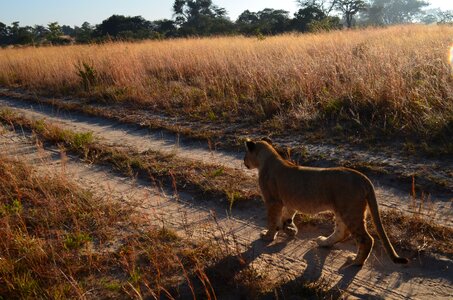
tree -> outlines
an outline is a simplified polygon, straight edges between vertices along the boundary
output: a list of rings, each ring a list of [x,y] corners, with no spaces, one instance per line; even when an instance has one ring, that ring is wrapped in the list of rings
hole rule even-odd
[[[423,8],[429,5],[429,3],[425,1],[421,0],[370,0],[369,7],[366,14],[370,23],[377,24],[385,25],[390,24],[409,23],[414,21],[417,17],[421,16]]]
[[[74,30],[75,32],[75,39],[77,43],[89,43],[92,41],[94,33],[94,27],[88,22],[85,22],[79,27],[76,26]]]
[[[234,31],[234,24],[228,19],[226,10],[213,4],[211,0],[174,0],[173,8],[176,23],[179,27],[180,34],[185,35],[207,35],[224,33],[228,33]]]
[[[266,8],[258,12],[258,16],[262,24],[263,30],[268,34],[278,34],[283,32],[288,31],[290,23],[289,12],[284,10],[278,10]]]
[[[100,37],[104,36],[108,36],[116,38],[125,39],[143,39],[153,37],[154,32],[153,29],[153,24],[149,21],[140,16],[128,17],[121,15],[113,15],[105,20],[100,24],[96,26],[96,35]]]
[[[366,3],[362,0],[334,0],[333,2],[335,8],[342,12],[346,22],[348,28],[351,28],[353,24],[354,16],[358,13],[366,8]]]
[[[437,23],[439,19],[439,15],[441,11],[439,8],[435,8],[437,9],[429,9],[424,11],[424,15],[420,18],[420,21],[425,24],[430,24]]]
[[[192,21],[200,16],[219,17],[226,17],[226,11],[224,8],[220,8],[213,4],[211,0],[175,0],[173,6],[173,10],[176,17],[176,22],[180,24]]]
[[[10,25],[13,25],[7,27],[8,34],[7,43],[10,44],[29,44],[33,43],[33,34],[32,32],[33,28],[29,26],[21,27],[18,22],[14,22]]]
[[[436,9],[427,10],[425,15],[421,18],[421,21],[426,24],[431,24],[436,23],[440,25],[441,24],[453,24],[453,11],[451,10],[442,11],[442,10],[438,8]]]
[[[249,10],[245,10],[245,11],[241,13],[236,21],[236,26],[237,24],[240,33],[247,34],[255,34],[259,32],[259,18],[256,12],[250,12]]]
[[[53,22],[48,24],[48,30],[47,39],[52,42],[52,41],[56,41],[60,38],[59,37],[63,35],[63,33],[61,29],[61,26],[57,23],[59,22]]]
[[[173,37],[177,36],[177,28],[174,20],[162,19],[162,20],[158,20],[153,22],[154,30],[164,37]]]
[[[35,25],[33,28],[33,33],[37,39],[41,40],[45,38],[49,33],[49,30],[45,27],[41,25]]]
[[[303,8],[309,6],[315,7],[322,11],[326,16],[330,15],[330,14],[334,8],[336,1],[334,0],[296,0],[296,1],[302,9]]]
[[[7,25],[1,22],[0,23],[0,45],[4,45],[8,43],[8,40],[9,34]]]
[[[35,25],[32,30],[33,38],[33,43],[42,43],[46,38],[49,33],[49,30],[45,27],[41,25]]]
[[[62,31],[64,35],[73,36],[75,36],[75,29],[70,26],[66,25],[63,25],[61,28]]]
[[[299,5],[302,7],[294,14],[294,19],[291,20],[292,25],[291,27],[295,30],[302,32],[308,31],[311,23],[325,19],[328,16],[324,12],[323,8],[323,4],[315,1],[304,1],[306,2],[299,1]]]
[[[289,12],[284,10],[277,10],[266,8],[261,11],[255,13],[248,10],[244,11],[238,18],[236,22],[240,32],[247,35],[254,34],[278,34],[290,30],[291,21],[289,18]]]
[[[448,10],[446,11],[440,11],[438,14],[438,19],[437,23],[440,24],[446,24],[453,25],[453,10]]]

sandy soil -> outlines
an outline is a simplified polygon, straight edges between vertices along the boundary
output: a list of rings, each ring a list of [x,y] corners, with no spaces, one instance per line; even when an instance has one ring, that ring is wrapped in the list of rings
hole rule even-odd
[[[7,155],[32,163],[40,173],[59,172],[102,197],[108,197],[113,201],[123,201],[139,207],[155,225],[168,226],[189,237],[196,238],[207,238],[214,242],[222,243],[226,241],[232,247],[236,247],[247,263],[255,268],[258,273],[270,275],[277,280],[285,279],[289,281],[301,278],[312,280],[323,278],[328,281],[333,294],[339,290],[347,290],[348,298],[423,299],[449,299],[453,293],[453,262],[445,257],[423,257],[413,258],[408,266],[393,265],[378,242],[370,258],[362,269],[354,268],[339,271],[340,267],[355,250],[352,240],[328,250],[317,248],[312,239],[321,234],[326,235],[333,229],[328,226],[303,227],[296,238],[289,240],[283,235],[269,246],[259,240],[259,233],[265,223],[263,207],[233,210],[230,214],[226,208],[206,199],[195,198],[188,194],[180,194],[176,198],[170,190],[162,190],[153,186],[148,182],[133,180],[116,175],[107,168],[85,164],[72,157],[65,158],[55,149],[39,149],[34,145],[26,132],[22,134],[4,131],[0,136],[0,152]],[[72,117],[52,117],[46,115],[48,120],[57,121],[78,130],[87,130],[86,125],[98,135],[111,142],[132,143],[144,150],[154,143],[146,144],[145,140],[152,140],[150,134],[145,135],[141,132],[130,132],[120,125],[106,124],[100,119],[97,124]],[[212,154],[200,147],[193,154],[188,154],[187,146],[179,145],[176,149],[178,155],[188,155],[187,159],[195,159],[204,153],[217,159],[216,153]],[[223,164],[242,168],[237,157],[227,156]],[[28,116],[43,118],[42,113],[26,110]],[[167,142],[167,146],[174,152],[174,146]]]

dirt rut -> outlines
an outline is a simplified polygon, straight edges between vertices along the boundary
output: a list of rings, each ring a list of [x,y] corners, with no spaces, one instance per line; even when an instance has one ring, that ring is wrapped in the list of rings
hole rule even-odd
[[[3,131],[0,135],[0,153],[32,163],[38,171],[44,173],[52,172],[63,175],[74,180],[99,196],[136,205],[143,213],[148,215],[150,221],[160,226],[168,226],[176,230],[181,234],[193,238],[207,238],[214,243],[227,244],[237,250],[247,263],[259,273],[271,276],[275,280],[285,280],[290,282],[299,278],[310,280],[324,278],[328,281],[332,294],[337,295],[337,290],[346,290],[350,298],[421,299],[431,298],[448,299],[453,293],[453,262],[445,258],[418,258],[411,261],[410,265],[405,267],[392,264],[380,245],[375,246],[371,256],[362,269],[352,268],[339,272],[340,267],[356,249],[351,241],[339,245],[330,250],[318,248],[312,240],[319,235],[327,235],[333,228],[323,227],[302,227],[296,239],[289,240],[283,235],[269,246],[259,240],[259,232],[263,229],[265,222],[263,209],[259,207],[243,210],[233,210],[231,215],[225,207],[216,205],[216,200],[194,198],[190,195],[182,193],[175,198],[171,190],[164,190],[151,186],[151,182],[137,181],[118,176],[105,167],[85,164],[72,157],[65,158],[55,149],[40,149],[35,146],[27,133],[22,135],[14,132]]]
[[[248,175],[257,178],[256,170],[247,170],[243,165],[242,159],[243,153],[237,152],[216,151],[210,148],[208,144],[164,131],[153,131],[132,125],[127,125],[102,118],[89,116],[79,113],[55,110],[52,106],[33,103],[10,98],[0,98],[0,107],[7,107],[23,114],[28,118],[45,119],[64,128],[79,132],[91,132],[104,143],[110,145],[118,147],[127,146],[140,152],[151,150],[173,154],[186,159],[208,163],[212,161],[216,164],[240,170]],[[408,213],[416,212],[421,203],[414,200],[409,193],[380,183],[378,177],[371,177],[376,189],[379,203],[381,207],[392,208]],[[421,213],[428,216],[437,222],[447,226],[453,226],[453,197],[437,197],[431,196],[424,200]]]

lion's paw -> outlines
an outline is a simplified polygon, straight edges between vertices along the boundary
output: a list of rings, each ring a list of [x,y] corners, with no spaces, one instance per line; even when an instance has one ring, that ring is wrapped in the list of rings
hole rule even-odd
[[[319,246],[324,247],[329,247],[332,246],[328,243],[327,238],[328,237],[320,236],[319,237],[315,239],[315,241]]]
[[[298,231],[297,227],[293,225],[294,226],[285,226],[283,229],[283,230],[288,236],[293,237],[297,235]]]
[[[260,235],[261,239],[268,242],[272,242],[275,239],[276,233],[273,233],[268,230],[265,230],[261,231]]]

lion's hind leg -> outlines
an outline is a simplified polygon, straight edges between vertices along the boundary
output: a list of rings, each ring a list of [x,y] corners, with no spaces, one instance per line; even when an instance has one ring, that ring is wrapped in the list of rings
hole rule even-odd
[[[341,218],[337,215],[335,218],[335,228],[333,233],[329,236],[328,237],[320,236],[316,239],[317,244],[322,247],[331,247],[336,243],[342,241],[348,237],[349,236],[349,232],[348,228]]]
[[[353,226],[351,229],[352,235],[354,236],[358,249],[357,253],[355,257],[350,257],[344,266],[353,265],[358,266],[362,266],[370,255],[374,243],[373,239],[369,233],[366,228],[365,222],[366,221],[362,220],[359,225],[358,223],[355,228]]]

